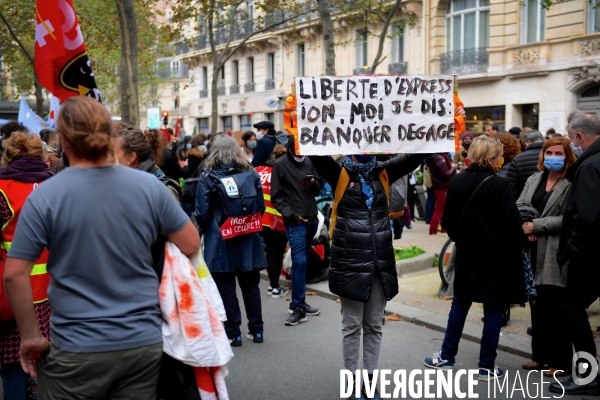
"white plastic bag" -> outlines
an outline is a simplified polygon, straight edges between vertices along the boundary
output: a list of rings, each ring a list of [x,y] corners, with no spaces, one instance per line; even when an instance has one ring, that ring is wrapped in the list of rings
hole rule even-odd
[[[165,252],[165,263],[159,292],[160,304],[163,320],[162,330],[163,336],[163,351],[172,357],[183,362],[188,365],[199,367],[223,366],[234,356],[218,312],[219,305],[215,306],[212,302],[219,303],[216,299],[210,300],[216,296],[212,289],[205,290],[202,280],[210,287],[210,282],[199,278],[190,260],[173,243],[167,242]],[[223,308],[222,302],[217,290],[218,301]]]

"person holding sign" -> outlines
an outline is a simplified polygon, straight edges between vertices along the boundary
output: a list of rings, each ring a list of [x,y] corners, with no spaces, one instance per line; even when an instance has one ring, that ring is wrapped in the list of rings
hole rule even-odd
[[[388,199],[389,185],[417,168],[427,155],[423,154],[400,155],[385,162],[376,162],[374,155],[349,155],[342,165],[327,156],[310,158],[320,174],[330,184],[335,195],[331,224],[332,240],[329,285],[331,292],[341,297],[344,368],[354,371],[358,368],[361,329],[363,334],[363,367],[371,375],[378,365],[382,336],[382,323],[385,304],[398,293],[398,284],[389,218],[389,203]]]
[[[248,329],[246,337],[256,343],[263,343],[263,325],[259,284],[260,279],[259,270],[266,268],[267,264],[258,232],[262,230],[261,216],[265,208],[260,178],[237,144],[236,140],[227,135],[217,135],[213,139],[209,155],[206,159],[198,184],[195,216],[204,238],[205,248],[204,257],[221,295],[226,310],[227,318],[225,329],[232,346],[241,346],[241,314],[236,292],[236,278],[241,289],[248,320]]]

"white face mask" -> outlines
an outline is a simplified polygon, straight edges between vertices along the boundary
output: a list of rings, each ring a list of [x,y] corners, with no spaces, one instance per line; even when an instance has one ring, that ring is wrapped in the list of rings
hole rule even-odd
[[[299,163],[301,163],[305,160],[305,156],[298,157],[294,156],[293,155],[294,160]]]
[[[262,139],[263,135],[264,137],[262,130],[258,130],[256,133],[256,135],[257,141],[261,139]]]

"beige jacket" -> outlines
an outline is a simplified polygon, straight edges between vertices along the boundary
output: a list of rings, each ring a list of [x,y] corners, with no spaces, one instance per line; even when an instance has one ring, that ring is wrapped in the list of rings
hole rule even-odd
[[[534,233],[538,237],[537,246],[537,258],[535,278],[534,281],[536,285],[552,285],[565,287],[568,267],[567,265],[560,269],[557,263],[557,254],[562,224],[563,212],[571,186],[570,182],[563,178],[558,182],[548,200],[540,219],[533,220]],[[542,171],[529,177],[521,194],[517,202],[517,206],[532,206],[531,201],[534,194],[542,179]]]

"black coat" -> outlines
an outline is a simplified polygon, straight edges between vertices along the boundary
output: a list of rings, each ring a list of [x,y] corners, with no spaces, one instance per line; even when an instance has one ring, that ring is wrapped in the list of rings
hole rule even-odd
[[[562,268],[570,259],[569,274],[580,268],[594,273],[594,276],[599,276],[596,251],[600,242],[600,138],[590,145],[578,160],[567,169],[567,178],[572,184],[563,215],[563,222],[557,258],[558,263]]]
[[[441,153],[439,154],[435,154],[427,158],[427,164],[430,170],[433,190],[443,190],[447,189],[449,180],[457,173],[457,169],[451,166],[451,162],[446,154]]]
[[[177,157],[174,151],[164,148],[162,154],[162,162],[160,168],[169,178],[174,180],[178,182],[180,178],[184,177],[182,169],[180,165]]]
[[[336,222],[332,240],[329,280],[329,287],[332,293],[357,301],[366,302],[370,299],[372,278],[376,267],[382,281],[386,299],[391,300],[398,292],[398,284],[388,209],[388,203],[383,186],[379,179],[378,173],[383,169],[387,171],[390,182],[394,182],[418,167],[426,155],[422,154],[410,154],[397,157],[382,163],[378,162],[371,175],[375,198],[370,211],[363,197],[359,175],[355,172],[349,171],[350,181],[343,197],[339,203]],[[335,193],[342,166],[330,157],[310,157],[320,175],[326,179]]]
[[[522,250],[527,243],[527,239],[522,229],[522,221],[507,179],[495,176],[491,168],[482,168],[470,167],[463,173],[457,175],[450,180],[442,222],[457,249],[457,262],[454,286],[455,295],[474,302],[494,304],[520,304],[526,302],[526,296],[524,282],[524,268],[522,258]],[[477,190],[462,217],[463,208],[480,183],[488,176],[492,176]]]
[[[270,131],[257,142],[257,145],[252,159],[252,163],[254,167],[263,166],[269,158],[273,152],[275,146],[277,142],[276,140],[275,131]]]
[[[532,143],[525,152],[518,154],[511,162],[507,172],[507,176],[514,198],[518,200],[528,178],[539,171],[538,166],[539,156],[542,150],[544,143]]]

